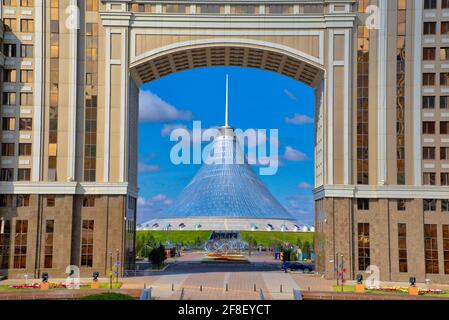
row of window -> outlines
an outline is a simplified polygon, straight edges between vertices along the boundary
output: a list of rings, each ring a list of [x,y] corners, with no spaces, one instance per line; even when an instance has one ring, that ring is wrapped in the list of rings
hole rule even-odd
[[[16,144],[14,143],[2,143],[1,146],[1,156],[16,156]],[[19,143],[18,146],[18,156],[31,156],[32,152],[32,144],[30,143]]]
[[[17,70],[15,69],[4,69],[3,72],[3,81],[5,82],[12,83],[16,83],[18,79],[17,78]],[[33,70],[22,69],[21,71],[20,69],[20,81],[18,82],[25,83],[32,83],[34,78],[33,75]]]
[[[440,181],[438,185],[437,178],[437,174],[434,172],[426,172],[424,173],[423,174],[423,185],[432,186],[440,185],[443,186],[449,186],[449,173],[440,173],[439,178],[440,176]]]
[[[436,84],[437,74],[435,73],[423,73],[423,86],[435,86]],[[443,72],[439,74],[439,82],[440,86],[449,86],[449,72]]]
[[[0,171],[0,181],[4,182],[21,181],[30,181],[31,179],[31,169],[29,168],[19,168],[17,171],[17,179],[14,179],[14,169],[12,168],[1,168]]]
[[[437,9],[437,5],[438,1],[436,0],[424,0],[424,9],[428,10],[429,9]],[[449,0],[441,0],[441,4],[440,9],[448,9],[449,7]]]
[[[437,203],[440,202],[440,208],[442,212],[449,212],[449,199],[438,200],[434,199],[423,199],[423,211],[437,211]],[[357,209],[361,211],[366,211],[370,210],[370,199],[363,198],[359,198],[357,201]],[[403,199],[399,199],[395,201],[397,206],[397,211],[406,211],[407,205],[408,200]]]
[[[21,1],[15,0],[3,0],[3,5],[6,6],[17,6],[18,3],[20,3],[20,6],[23,7],[33,7],[33,0],[19,0]]]
[[[293,5],[283,4],[272,4],[264,6],[264,13],[270,15],[287,15],[295,13]],[[230,8],[230,14],[239,15],[255,15],[260,14],[260,5],[232,5]],[[215,4],[202,4],[200,5],[196,5],[195,9],[195,13],[200,14],[225,14],[225,8],[223,5]],[[182,14],[186,14],[190,13],[190,5],[180,4],[164,4],[162,7],[162,13]],[[131,12],[152,13],[157,13],[155,5],[134,3],[129,5],[129,9]],[[299,13],[310,14],[322,14],[324,9],[323,5],[306,4],[299,7]]]
[[[436,156],[437,154],[437,149],[439,148],[433,147],[423,147],[423,160],[438,160]],[[439,155],[439,160],[449,160],[449,147],[440,147],[439,150],[440,150]]]
[[[34,20],[32,19],[20,19],[20,28],[20,32],[29,33],[33,33],[34,31]],[[14,32],[19,31],[18,29],[17,31],[17,19],[15,18],[3,18],[4,28],[5,31],[10,31]]]
[[[435,109],[436,107],[436,102],[437,100],[435,96],[423,96],[423,104],[422,102],[423,109]],[[449,109],[449,96],[440,96],[438,100],[439,100],[439,108],[442,109]]]
[[[424,228],[425,270],[426,274],[440,274],[439,265],[438,238],[438,226],[435,224],[425,224]],[[365,271],[371,265],[370,252],[370,223],[358,223],[357,228],[358,267],[359,271]],[[398,223],[398,267],[400,273],[408,273],[407,235],[407,225],[404,223]],[[443,253],[443,258],[444,274],[449,274],[449,225],[442,225]]]
[[[14,117],[3,117],[2,120],[2,130],[5,131],[15,131],[16,129],[16,118]],[[27,117],[28,118],[22,117],[20,118],[19,119],[19,130],[22,131],[31,131],[32,129],[32,120],[34,119]]]
[[[422,133],[428,135],[432,135],[436,133],[436,124],[439,122],[431,121],[424,121],[422,124]],[[440,121],[439,124],[439,132],[441,135],[445,135],[449,134],[449,121]]]
[[[13,259],[13,269],[25,269],[27,264],[27,257],[28,239],[29,225],[28,220],[16,220],[15,225]],[[81,232],[81,255],[80,253],[81,266],[86,267],[93,267],[93,246],[94,220],[83,220]],[[0,269],[9,269],[10,245],[12,237],[11,222],[8,220],[0,220]],[[45,220],[44,255],[44,260],[43,264],[44,268],[53,268],[53,256],[55,225],[55,220]]]
[[[2,97],[2,104],[5,105],[16,105],[17,101],[17,96],[18,96],[16,92],[3,92]],[[33,93],[29,92],[24,92],[19,94],[19,105],[24,106],[29,106],[33,105]]]
[[[5,43],[3,46],[3,52],[6,57],[17,58],[15,57],[26,58],[32,58],[34,55],[34,45],[30,44],[17,44]],[[16,50],[18,46],[20,46],[20,50]]]
[[[0,207],[30,207],[30,195],[26,194],[18,195],[4,194],[0,196]],[[87,195],[83,197],[83,207],[95,207],[95,201],[98,196],[92,195]],[[55,207],[57,197],[53,195],[47,195],[44,202],[47,207]]]

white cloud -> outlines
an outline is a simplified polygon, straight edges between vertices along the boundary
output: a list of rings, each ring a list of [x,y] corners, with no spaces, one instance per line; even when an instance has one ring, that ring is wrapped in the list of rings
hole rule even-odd
[[[297,219],[299,223],[304,224],[310,225],[314,225],[314,201],[312,195],[304,195],[298,194],[288,197],[287,200],[286,209]]]
[[[139,223],[145,222],[154,218],[155,218],[170,205],[172,204],[172,200],[168,199],[166,195],[162,194],[158,194],[148,198],[138,197],[137,203],[138,207],[138,217]]]
[[[153,123],[157,122],[178,121],[187,121],[192,119],[192,115],[191,111],[185,110],[179,110],[175,107],[163,100],[155,94],[149,91],[140,91],[139,100],[139,113],[140,122],[151,122]]]
[[[313,186],[310,184],[306,182],[301,182],[298,186],[299,189],[304,190],[309,190],[313,189]]]
[[[284,157],[284,158],[290,161],[294,161],[298,162],[301,161],[305,161],[308,159],[306,155],[302,152],[291,147],[292,146],[288,146],[285,148]]]
[[[292,118],[286,117],[285,119],[285,123],[289,124],[298,125],[314,124],[314,119],[306,115],[298,114],[296,112]]]
[[[141,162],[139,162],[138,165],[138,171],[144,173],[155,172],[160,170],[161,169],[159,165],[146,164]]]
[[[291,92],[287,89],[284,89],[283,93],[284,91],[284,95],[285,94],[292,100],[296,101],[298,100],[296,96]]]

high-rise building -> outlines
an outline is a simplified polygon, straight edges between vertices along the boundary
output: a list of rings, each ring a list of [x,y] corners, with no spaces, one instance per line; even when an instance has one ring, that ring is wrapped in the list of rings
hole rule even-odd
[[[138,86],[178,71],[202,67],[227,65],[258,68],[291,77],[315,89],[315,164],[316,258],[317,270],[330,278],[335,277],[336,263],[342,261],[348,277],[353,278],[371,265],[378,266],[381,280],[405,280],[414,275],[418,280],[447,281],[449,277],[448,243],[449,202],[449,3],[445,0],[350,0],[334,1],[312,0],[223,1],[113,0],[3,0],[0,15],[4,26],[2,55],[0,189],[0,269],[11,277],[44,272],[62,275],[69,264],[78,265],[85,274],[95,271],[106,272],[109,267],[108,256],[118,254],[122,269],[132,266],[137,190],[137,148]]]

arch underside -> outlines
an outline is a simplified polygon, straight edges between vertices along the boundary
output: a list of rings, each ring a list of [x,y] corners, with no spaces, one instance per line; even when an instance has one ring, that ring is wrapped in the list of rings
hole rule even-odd
[[[150,57],[141,62],[136,63],[131,69],[134,80],[138,85],[161,78],[172,73],[196,68],[218,66],[234,66],[254,68],[275,72],[295,79],[315,88],[323,76],[323,70],[302,58],[296,57],[290,54],[259,48],[235,45],[209,45],[202,47],[194,47],[177,50],[160,54],[154,57]]]

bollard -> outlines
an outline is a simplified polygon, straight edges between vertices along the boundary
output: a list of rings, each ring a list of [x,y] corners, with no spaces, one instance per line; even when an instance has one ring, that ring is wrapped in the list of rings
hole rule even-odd
[[[179,300],[183,300],[184,298],[184,288],[182,288],[181,293],[179,299]]]
[[[226,291],[229,291],[228,283],[226,283]]]
[[[261,287],[259,292],[260,298],[260,300],[265,300],[264,294],[262,289]]]
[[[200,290],[202,293],[203,289],[202,291],[203,288],[201,284],[200,286]]]
[[[283,288],[281,283],[280,288],[280,293],[284,292],[283,291]]]
[[[172,291],[174,291],[174,284],[172,282]]]
[[[256,286],[256,284],[254,284],[254,292],[256,292],[257,291]]]

